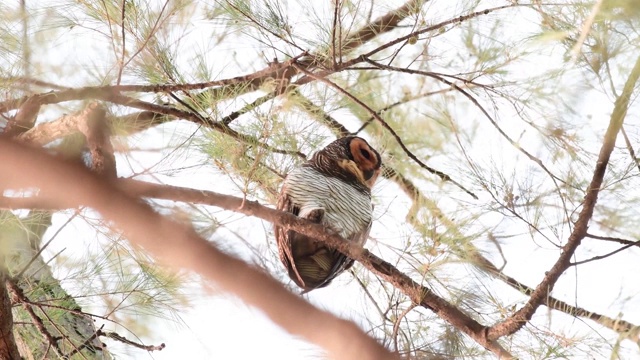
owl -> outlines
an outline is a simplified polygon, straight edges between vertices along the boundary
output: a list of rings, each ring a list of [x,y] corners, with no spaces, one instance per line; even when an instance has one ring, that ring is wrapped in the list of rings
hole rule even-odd
[[[286,177],[280,193],[277,208],[322,225],[351,242],[363,245],[368,237],[372,221],[371,189],[380,173],[381,165],[381,156],[364,139],[354,136],[348,136],[336,140],[312,156],[310,160],[290,172]],[[275,226],[275,234],[280,258],[290,277],[305,292],[326,286],[338,275],[353,266],[353,260],[319,242],[315,242],[307,236]]]

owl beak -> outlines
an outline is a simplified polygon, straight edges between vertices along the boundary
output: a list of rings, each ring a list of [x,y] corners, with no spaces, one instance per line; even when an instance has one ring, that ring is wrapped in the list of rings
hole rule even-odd
[[[376,168],[378,169],[365,171],[363,173],[365,180],[365,184],[371,189],[374,185],[381,171],[381,168]]]

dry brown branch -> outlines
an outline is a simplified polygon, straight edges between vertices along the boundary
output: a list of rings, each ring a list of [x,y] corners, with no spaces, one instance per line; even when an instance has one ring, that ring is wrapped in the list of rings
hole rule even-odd
[[[3,134],[11,137],[16,136],[25,132],[33,127],[36,121],[40,108],[40,104],[31,99],[27,99],[20,107],[16,115],[8,122]]]
[[[432,310],[439,316],[492,352],[506,358],[511,356],[496,341],[486,341],[485,332],[487,328],[438,296],[428,288],[419,284],[400,271],[391,264],[372,254],[367,250],[344,240],[340,236],[328,233],[322,225],[312,223],[288,213],[269,208],[252,201],[246,201],[241,198],[211,192],[172,186],[152,184],[133,180],[123,180],[118,180],[118,187],[122,189],[129,194],[136,197],[140,196],[211,205],[232,211],[259,218],[306,235],[324,242],[359,262],[365,267],[379,276],[400,290],[415,303]]]
[[[528,322],[547,296],[551,293],[556,282],[560,276],[570,265],[570,260],[582,240],[586,236],[589,222],[591,220],[610,157],[615,145],[617,135],[621,128],[625,118],[633,91],[640,75],[640,58],[638,58],[624,86],[622,93],[616,100],[607,130],[604,136],[603,143],[595,167],[592,179],[587,189],[582,209],[575,224],[574,228],[562,250],[561,254],[556,262],[550,270],[546,272],[544,278],[532,293],[528,302],[511,316],[505,320],[490,328],[487,336],[491,339],[497,339],[503,336],[513,334]]]
[[[85,136],[91,158],[91,170],[96,173],[106,176],[106,178],[114,179],[117,177],[115,156],[110,137],[111,132],[106,117],[106,109],[102,106],[98,104],[92,104],[88,106],[93,108],[84,121],[80,123],[79,129]]]
[[[338,318],[314,307],[307,302],[289,292],[273,278],[239,260],[217,250],[212,244],[201,238],[190,227],[158,215],[147,205],[125,194],[112,183],[102,180],[79,165],[58,159],[41,151],[5,140],[0,140],[0,174],[7,174],[9,169],[12,176],[0,176],[0,187],[5,188],[36,187],[40,189],[40,196],[45,203],[65,207],[89,206],[97,210],[108,220],[113,221],[133,243],[144,248],[171,266],[195,271],[215,282],[223,289],[235,294],[249,304],[260,308],[275,322],[293,334],[298,335],[324,348],[335,358],[354,359],[392,359],[394,355],[365,334],[353,323]],[[247,202],[244,208],[251,208],[251,203]]]
[[[470,191],[453,179],[447,174],[441,171],[435,169],[427,165],[415,156],[406,146],[401,138],[391,126],[375,111],[355,96],[327,78],[317,76],[295,64],[294,65],[297,69],[309,76],[328,85],[344,95],[351,100],[360,106],[379,122],[394,138],[405,154],[412,160],[422,168],[438,176],[444,181],[450,182],[468,194],[475,199],[478,199],[477,195]]]
[[[144,345],[130,340],[125,337],[118,334],[114,332],[103,332],[102,330],[98,330],[97,335],[100,336],[105,336],[120,342],[151,352],[152,351],[158,351],[163,350],[166,346],[163,342],[159,345]]]
[[[98,103],[92,103],[84,109],[71,115],[65,115],[54,121],[42,123],[26,132],[18,135],[16,140],[38,146],[43,146],[53,141],[74,133],[78,132],[82,123],[85,123],[92,113],[98,109]]]
[[[22,304],[25,310],[31,318],[33,323],[43,337],[47,340],[48,344],[59,358],[63,358],[64,354],[60,348],[57,340],[47,329],[43,321],[35,312],[30,304],[26,301],[24,301],[26,298],[21,288],[14,282],[10,280],[6,280],[5,282],[9,291],[12,293],[12,297],[14,297],[14,302]]]
[[[592,312],[580,307],[570,305],[567,303],[551,296],[546,296],[543,301],[543,305],[571,316],[586,318],[610,329],[630,340],[636,342],[640,341],[640,326],[631,323],[621,319],[615,319],[598,313]],[[479,253],[474,253],[474,260],[486,270],[491,275],[507,284],[528,297],[536,290],[505,274],[486,258]]]
[[[0,359],[7,360],[18,360],[22,359],[19,352],[13,333],[13,321],[11,301],[9,297],[9,294],[5,285],[6,281],[6,274],[2,268],[0,268]]]
[[[256,217],[304,234],[320,240],[326,243],[360,262],[367,268],[380,276],[404,293],[415,303],[432,310],[442,318],[489,350],[505,358],[511,358],[510,354],[494,341],[487,341],[485,335],[486,328],[470,317],[438,296],[429,289],[419,284],[387,262],[374,255],[362,248],[348,242],[337,235],[329,234],[322,225],[311,223],[294,215],[265,207],[255,202],[213,192],[163,185],[152,184],[133,180],[122,180],[117,181],[118,188],[137,198],[142,196],[210,205]],[[39,197],[40,204],[51,204],[46,197]],[[156,242],[154,246],[163,248],[167,247]],[[61,204],[58,206],[74,206],[70,204]]]
[[[343,54],[347,53],[376,37],[378,35],[395,29],[401,21],[412,15],[417,13],[423,5],[430,0],[410,0],[398,8],[393,10],[363,27],[345,39],[340,49]]]

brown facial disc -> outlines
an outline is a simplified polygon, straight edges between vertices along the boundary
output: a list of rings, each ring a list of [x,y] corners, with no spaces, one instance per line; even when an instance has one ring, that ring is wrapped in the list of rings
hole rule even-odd
[[[366,183],[371,189],[380,171],[380,162],[379,155],[362,139],[357,137],[352,139],[349,145],[351,154],[353,157],[355,162],[362,173],[362,176]]]

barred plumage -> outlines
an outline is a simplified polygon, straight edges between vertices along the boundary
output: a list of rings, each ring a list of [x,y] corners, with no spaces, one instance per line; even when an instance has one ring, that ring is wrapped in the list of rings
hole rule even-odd
[[[285,180],[278,204],[278,208],[315,222],[321,223],[350,241],[363,244],[367,239],[371,224],[372,210],[370,190],[379,175],[381,163],[380,155],[362,138],[351,136],[338,139],[317,153],[306,163],[290,172]],[[307,291],[328,285],[330,281],[353,264],[353,260],[303,235],[276,227],[275,232],[281,260],[287,269],[290,277],[299,286]]]

